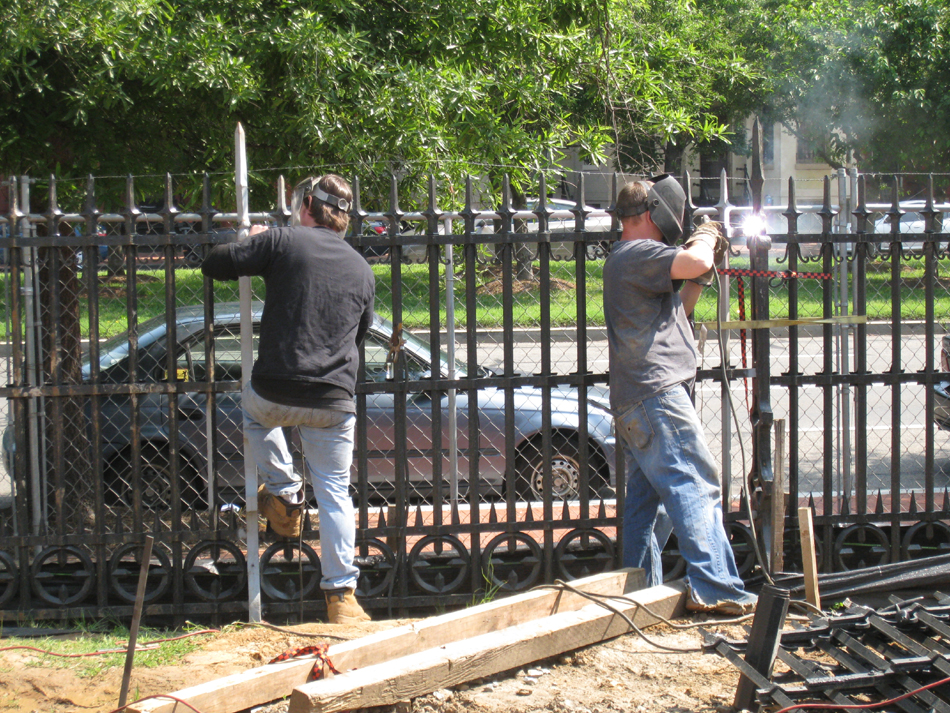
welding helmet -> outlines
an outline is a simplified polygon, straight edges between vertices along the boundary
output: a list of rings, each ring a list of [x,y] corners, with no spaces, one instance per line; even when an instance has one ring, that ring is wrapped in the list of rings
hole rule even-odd
[[[671,175],[663,174],[651,178],[651,184],[647,198],[647,206],[652,220],[660,230],[667,245],[676,245],[683,237],[683,223],[686,200],[686,195],[679,181]]]
[[[299,183],[294,190],[291,202],[291,225],[296,226],[300,225],[300,211],[306,196],[347,213],[351,204],[347,199],[324,191],[319,185],[321,177],[309,177]]]

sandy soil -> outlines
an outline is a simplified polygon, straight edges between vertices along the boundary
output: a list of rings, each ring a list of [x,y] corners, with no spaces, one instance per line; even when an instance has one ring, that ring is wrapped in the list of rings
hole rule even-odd
[[[726,661],[715,655],[663,652],[633,635],[629,635],[501,674],[391,706],[368,709],[376,713],[530,713],[546,711],[557,713],[588,713],[721,712],[731,705],[739,673]],[[305,632],[353,638],[408,622],[393,620],[343,628],[320,624],[299,625],[284,632],[261,628],[229,628],[222,632],[201,637],[201,646],[176,666],[133,669],[129,701],[152,694],[166,693],[262,665],[286,650],[332,640],[306,637],[286,632]],[[38,655],[23,650],[0,652],[0,711],[51,713],[116,710],[121,685],[122,663],[94,678],[79,678],[72,669],[52,669],[38,664]],[[674,648],[698,648],[702,639],[698,630],[677,631],[661,625],[646,632],[653,640]],[[261,713],[284,713],[288,706],[285,700],[257,709]],[[738,626],[716,629],[736,639],[746,636]],[[0,649],[8,643],[0,638]]]

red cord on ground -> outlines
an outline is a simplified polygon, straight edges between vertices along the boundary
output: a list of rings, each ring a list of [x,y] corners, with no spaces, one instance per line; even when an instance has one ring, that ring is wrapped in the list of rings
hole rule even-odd
[[[948,677],[906,693],[891,699],[874,703],[864,704],[841,705],[830,703],[804,703],[783,708],[774,713],[787,713],[792,710],[803,709],[838,710],[868,710],[879,707],[893,704],[922,692],[945,684],[950,683],[950,677]]]
[[[127,647],[83,653],[59,653],[26,645],[18,645],[0,648],[0,652],[15,650],[28,650],[51,656],[67,658],[72,658],[87,657],[127,652]],[[175,637],[160,639],[144,642],[139,645],[143,648],[136,648],[136,651],[154,650],[156,644],[178,640],[204,634],[219,633],[218,629],[206,629],[185,634]],[[150,650],[143,647],[153,647]]]
[[[120,708],[115,709],[109,713],[119,713],[127,709],[132,705],[140,703],[147,700],[156,699],[169,699],[185,706],[196,713],[202,713],[201,711],[186,701],[171,695],[163,694],[157,694],[155,695],[147,696],[126,705]]]

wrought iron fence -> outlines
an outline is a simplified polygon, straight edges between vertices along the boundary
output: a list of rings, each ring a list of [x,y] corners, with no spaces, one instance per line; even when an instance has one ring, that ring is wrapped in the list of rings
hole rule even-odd
[[[608,569],[619,564],[616,503],[624,498],[622,467],[606,409],[607,359],[601,292],[602,264],[617,233],[607,211],[586,207],[583,174],[573,184],[572,205],[544,199],[515,210],[508,188],[492,198],[469,184],[464,204],[440,211],[434,181],[422,211],[402,212],[395,187],[386,206],[354,205],[351,242],[374,267],[379,318],[364,346],[357,400],[359,420],[352,491],[358,506],[359,589],[372,612],[465,604],[477,598]],[[246,527],[243,511],[243,463],[239,393],[241,373],[237,288],[203,279],[197,265],[208,246],[236,239],[235,215],[214,208],[208,179],[198,206],[180,209],[170,177],[161,200],[144,204],[130,178],[122,208],[101,213],[91,178],[76,212],[59,208],[55,180],[45,183],[46,210],[30,213],[30,183],[12,179],[0,243],[6,257],[6,385],[2,388],[5,466],[0,475],[0,620],[130,614],[143,541],[155,537],[146,597],[148,614],[172,617],[240,617],[247,609]],[[732,206],[725,175],[714,191],[685,176],[690,192],[719,196],[717,205],[690,208],[693,222],[711,215],[729,226],[735,245],[718,287],[708,289],[696,312],[701,362],[695,398],[713,450],[722,463],[727,520],[743,576],[757,572],[752,521],[767,525],[777,497],[771,489],[771,414],[788,423],[786,566],[796,566],[796,503],[814,508],[826,571],[920,556],[950,547],[947,451],[934,424],[941,411],[938,319],[950,301],[940,275],[950,259],[932,189],[921,205],[867,201],[863,176],[841,171],[825,179],[818,202],[790,201],[771,222],[771,247],[741,234],[743,216],[774,212],[761,204],[763,185],[752,185],[752,206]],[[266,617],[319,616],[319,542],[314,509],[301,544],[263,538],[260,572]],[[906,210],[921,216],[921,233],[911,236],[879,230]],[[252,215],[254,221],[282,225],[289,219],[281,180],[272,209]],[[664,555],[670,577],[683,571],[673,540]],[[752,519],[742,492],[751,492]]]

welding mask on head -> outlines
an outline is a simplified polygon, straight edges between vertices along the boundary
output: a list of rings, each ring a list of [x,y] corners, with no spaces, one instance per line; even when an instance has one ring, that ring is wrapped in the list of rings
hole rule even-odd
[[[319,201],[344,212],[348,212],[350,205],[347,199],[325,192],[318,184],[321,177],[309,177],[296,186],[293,193],[291,203],[291,225],[300,226],[300,211],[306,198]]]
[[[684,233],[683,224],[686,200],[686,195],[679,181],[669,174],[662,174],[651,179],[652,183],[647,196],[647,206],[652,220],[660,230],[666,244],[675,246],[682,238]]]

